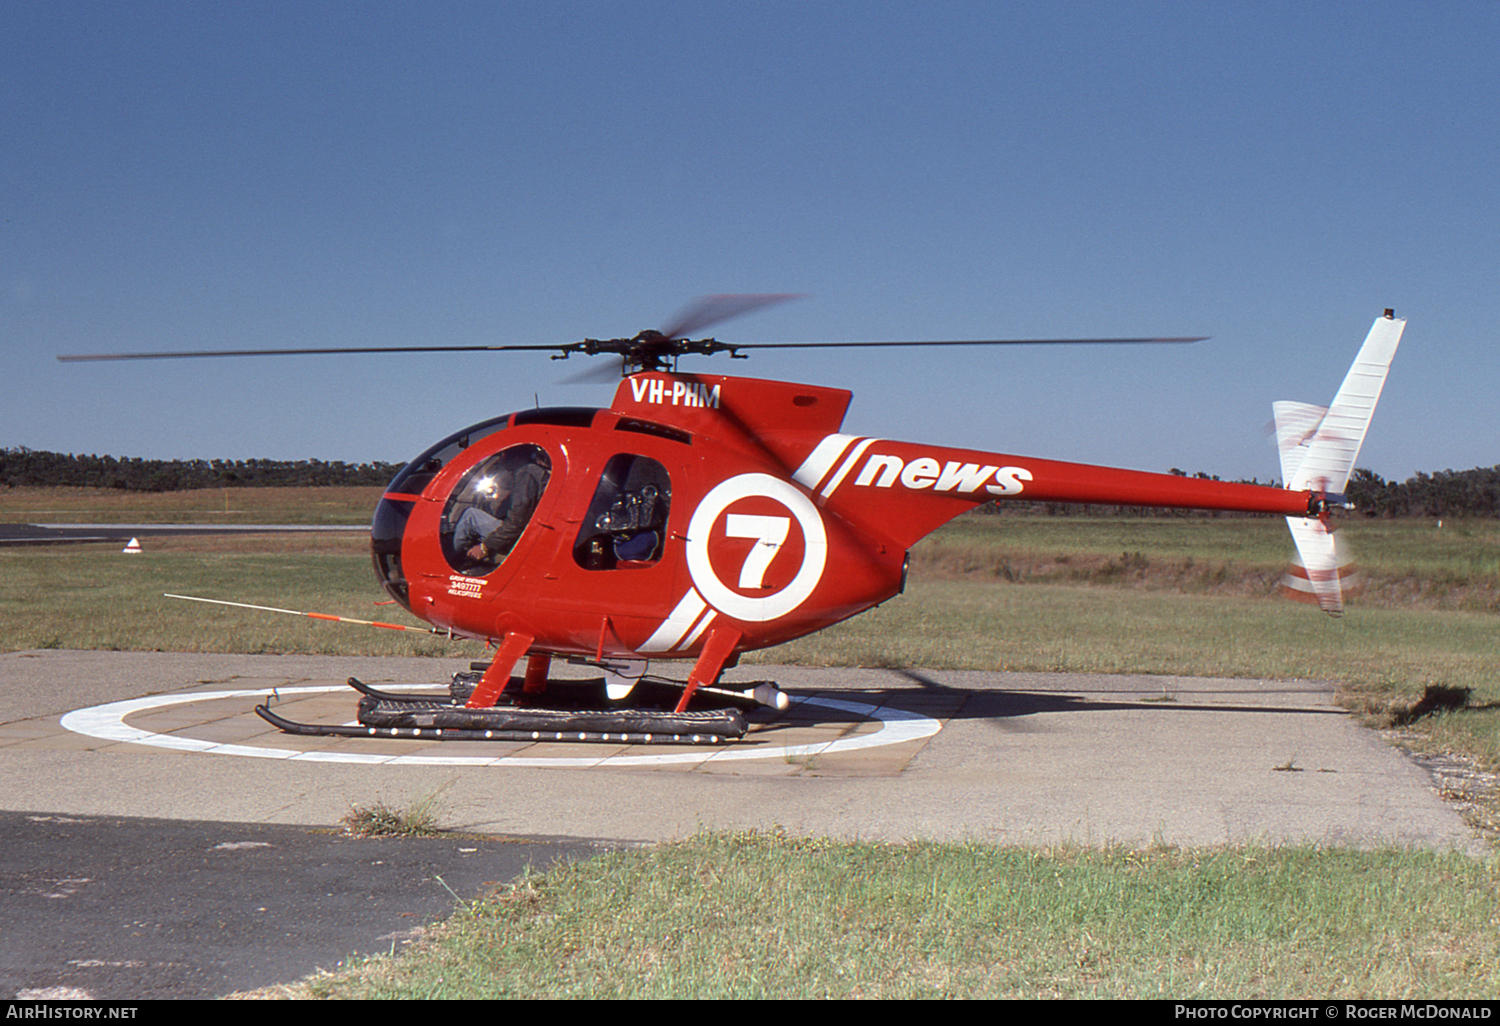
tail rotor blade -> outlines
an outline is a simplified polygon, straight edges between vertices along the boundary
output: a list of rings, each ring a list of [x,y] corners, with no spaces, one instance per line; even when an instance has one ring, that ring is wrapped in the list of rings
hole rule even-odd
[[[1296,600],[1315,604],[1333,617],[1343,613],[1345,595],[1353,590],[1355,582],[1353,557],[1341,536],[1321,521],[1288,516],[1287,520],[1297,549],[1297,557],[1281,581],[1281,594]]]

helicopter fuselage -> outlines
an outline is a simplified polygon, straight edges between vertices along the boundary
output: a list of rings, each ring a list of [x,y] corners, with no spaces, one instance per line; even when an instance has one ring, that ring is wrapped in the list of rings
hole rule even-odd
[[[840,389],[723,376],[644,372],[623,379],[610,409],[562,408],[527,410],[474,425],[433,446],[399,473],[381,500],[371,529],[375,570],[389,593],[420,619],[455,635],[485,640],[526,638],[526,651],[603,658],[697,658],[716,631],[732,656],[805,636],[886,601],[903,590],[909,546],[951,518],[989,500],[1025,499],[1242,510],[1306,516],[1317,500],[1309,493],[846,435],[839,432],[851,395]],[[494,486],[524,467],[545,482],[513,549],[476,561],[463,539],[463,524],[483,513],[490,521],[514,515]]]

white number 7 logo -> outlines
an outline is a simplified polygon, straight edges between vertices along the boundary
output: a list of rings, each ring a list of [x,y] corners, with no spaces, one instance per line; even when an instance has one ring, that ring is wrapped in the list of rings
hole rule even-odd
[[[791,483],[766,474],[752,473],[732,477],[711,488],[694,510],[687,529],[686,561],[692,582],[703,599],[721,613],[749,623],[771,622],[797,609],[817,588],[826,564],[828,552],[827,534],[818,510],[808,498]],[[765,589],[764,576],[789,535],[789,518],[724,513],[733,502],[752,497],[770,499],[796,518],[804,541],[801,561],[791,581],[774,593],[751,596],[733,589],[719,578],[708,551],[719,519],[724,515],[728,536],[757,540],[743,563],[738,586],[742,589]]]
[[[733,538],[748,538],[757,540],[745,559],[738,582],[740,589],[763,588],[763,579],[772,561],[787,538],[790,528],[790,518],[740,514],[731,513],[726,516],[726,536]]]

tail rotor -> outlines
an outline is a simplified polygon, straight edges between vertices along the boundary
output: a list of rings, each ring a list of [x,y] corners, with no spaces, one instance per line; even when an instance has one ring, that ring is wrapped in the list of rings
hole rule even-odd
[[[1278,402],[1273,405],[1284,487],[1316,492],[1307,517],[1287,517],[1298,555],[1282,582],[1283,593],[1303,601],[1314,602],[1331,615],[1342,614],[1344,594],[1356,583],[1351,555],[1336,533],[1329,514],[1332,507],[1346,505],[1344,493],[1406,323],[1388,308],[1372,327],[1332,404],[1325,408],[1297,402]]]

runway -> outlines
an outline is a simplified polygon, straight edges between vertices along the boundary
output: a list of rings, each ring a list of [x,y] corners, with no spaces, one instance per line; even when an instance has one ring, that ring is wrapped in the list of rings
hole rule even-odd
[[[92,543],[107,543],[124,545],[132,539],[172,536],[215,534],[254,534],[320,532],[348,533],[369,531],[368,525],[287,525],[245,524],[241,525],[130,523],[0,523],[0,547]]]
[[[0,996],[71,998],[210,997],[301,977],[349,955],[394,949],[422,925],[532,865],[717,829],[757,829],[870,840],[969,840],[1022,845],[1302,843],[1483,849],[1419,766],[1335,707],[1328,686],[1304,682],[754,666],[731,671],[744,679],[774,678],[798,700],[784,715],[757,714],[746,740],[721,748],[290,737],[251,712],[268,695],[294,719],[353,720],[357,695],[343,683],[350,676],[393,690],[444,681],[461,666],[450,660],[331,657],[203,655],[42,650],[0,654],[0,884]],[[437,801],[450,836],[433,841],[349,840],[333,829],[351,808],[381,802],[397,808],[428,798]]]

